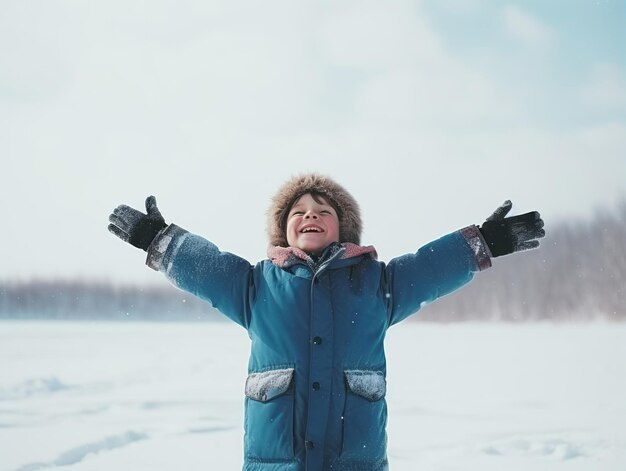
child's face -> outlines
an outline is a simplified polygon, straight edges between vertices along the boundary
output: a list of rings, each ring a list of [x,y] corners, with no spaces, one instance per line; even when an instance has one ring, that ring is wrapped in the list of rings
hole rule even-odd
[[[291,208],[288,214],[286,233],[289,246],[299,248],[308,253],[319,252],[333,242],[339,242],[339,220],[336,210],[322,198],[316,195],[315,200],[312,195],[307,193],[298,199]]]

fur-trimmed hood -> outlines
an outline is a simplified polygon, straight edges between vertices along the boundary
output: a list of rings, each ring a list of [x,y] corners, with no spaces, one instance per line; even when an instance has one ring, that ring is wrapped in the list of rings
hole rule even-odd
[[[339,220],[339,242],[344,243],[346,242],[359,245],[362,231],[362,223],[358,204],[350,193],[329,177],[314,173],[294,176],[283,185],[272,199],[267,218],[267,230],[270,246],[276,246],[287,247],[286,228],[287,215],[294,202],[303,195],[307,193],[316,193],[327,199],[337,209]]]

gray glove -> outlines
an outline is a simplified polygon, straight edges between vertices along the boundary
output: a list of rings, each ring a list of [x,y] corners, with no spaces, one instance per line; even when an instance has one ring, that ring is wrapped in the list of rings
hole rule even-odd
[[[479,228],[480,232],[487,243],[493,256],[495,257],[538,247],[539,243],[538,239],[545,236],[544,223],[539,213],[535,211],[512,217],[505,217],[512,208],[512,202],[507,199]]]
[[[109,217],[109,223],[108,230],[115,235],[124,241],[129,243],[136,247],[146,251],[158,233],[167,226],[156,204],[156,198],[153,196],[149,196],[145,203],[147,215],[133,208],[126,205],[121,205],[114,209],[113,213]]]

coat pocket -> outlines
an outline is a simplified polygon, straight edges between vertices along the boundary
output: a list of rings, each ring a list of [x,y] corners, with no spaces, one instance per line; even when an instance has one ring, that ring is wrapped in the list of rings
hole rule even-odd
[[[346,391],[343,419],[343,426],[342,459],[375,460],[383,460],[386,455],[386,435],[387,409],[384,397],[386,393],[386,381],[384,375],[381,371],[367,370],[344,370]]]
[[[246,380],[245,393],[246,397],[244,426],[245,430],[245,453],[247,458],[255,458],[261,460],[290,460],[294,458],[293,420],[294,408],[294,387],[293,382],[294,368],[286,368],[250,374]]]

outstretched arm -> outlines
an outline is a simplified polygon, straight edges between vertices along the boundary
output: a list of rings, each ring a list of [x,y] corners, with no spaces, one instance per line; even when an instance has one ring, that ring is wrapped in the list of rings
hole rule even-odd
[[[471,280],[475,272],[491,267],[491,258],[539,247],[538,239],[544,236],[543,222],[538,212],[532,212],[517,216],[506,218],[506,214],[510,211],[512,205],[511,201],[505,201],[480,227],[473,225],[447,235],[421,248],[414,254],[408,254],[391,260],[386,270],[386,279],[389,304],[389,323],[394,324],[414,313],[422,306],[456,290]]]
[[[163,272],[174,285],[209,302],[229,318],[246,328],[249,324],[250,305],[255,292],[254,273],[253,267],[244,259],[227,252],[222,252],[212,243],[173,224],[167,225],[157,207],[154,195],[146,198],[146,208],[147,214],[125,205],[118,206],[109,217],[109,231],[123,240],[147,252],[147,265],[155,270]]]

